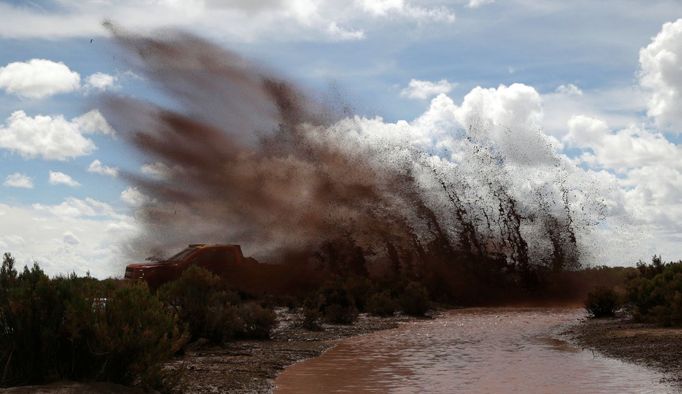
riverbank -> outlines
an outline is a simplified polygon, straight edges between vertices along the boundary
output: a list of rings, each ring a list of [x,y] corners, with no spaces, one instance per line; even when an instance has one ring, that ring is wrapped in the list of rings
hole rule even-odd
[[[625,360],[651,367],[665,374],[666,380],[677,385],[682,385],[682,328],[670,328],[658,327],[654,325],[634,322],[628,316],[619,316],[614,318],[600,319],[586,319],[580,324],[573,327],[568,331],[580,346],[596,350],[608,356]]]
[[[299,313],[292,313],[283,309],[277,311],[278,327],[273,333],[271,340],[261,341],[239,341],[220,346],[208,347],[199,343],[189,347],[183,356],[177,357],[164,365],[164,375],[177,380],[177,392],[204,393],[226,392],[235,393],[268,393],[272,391],[274,378],[284,368],[298,361],[318,356],[333,345],[339,339],[397,327],[401,322],[416,320],[406,316],[382,318],[362,314],[353,325],[323,325],[323,331],[308,331],[300,325],[301,317]]]
[[[288,366],[302,360],[315,357],[331,347],[340,339],[387,329],[395,328],[402,322],[413,321],[417,318],[406,316],[398,316],[383,318],[361,314],[353,325],[338,325],[322,324],[322,331],[308,331],[301,326],[302,315],[282,308],[276,311],[277,315],[278,325],[272,334],[270,340],[254,341],[236,341],[220,346],[210,346],[200,341],[189,345],[183,355],[174,357],[163,365],[162,372],[167,387],[173,386],[172,392],[183,393],[214,393],[219,392],[242,393],[271,393],[274,387],[273,382],[278,373]],[[144,392],[137,388],[118,385],[102,382],[55,382],[47,385],[15,387],[0,389],[4,393],[20,394],[37,392],[44,393],[75,394],[97,392],[115,394],[133,394]]]

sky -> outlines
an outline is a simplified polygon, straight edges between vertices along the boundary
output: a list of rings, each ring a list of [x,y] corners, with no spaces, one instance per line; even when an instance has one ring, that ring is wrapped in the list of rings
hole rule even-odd
[[[178,28],[203,36],[302,86],[308,95],[330,102],[343,101],[358,118],[387,125],[406,124],[429,133],[436,120],[441,134],[453,133],[467,125],[468,114],[475,110],[495,127],[538,130],[551,142],[552,148],[583,174],[595,180],[608,208],[603,222],[591,234],[592,253],[585,264],[630,265],[659,253],[667,260],[682,259],[682,5],[678,0],[625,1],[475,0],[447,1],[359,0],[339,2],[312,0],[142,0],[66,0],[0,1],[0,251],[11,252],[21,264],[39,263],[49,274],[89,272],[98,277],[120,276],[126,262],[126,242],[138,229],[134,212],[147,198],[122,178],[124,171],[162,178],[164,167],[132,151],[97,108],[101,94],[113,94],[164,102],[154,86],[124,61],[103,22],[108,21],[131,32],[163,34],[163,29]]]

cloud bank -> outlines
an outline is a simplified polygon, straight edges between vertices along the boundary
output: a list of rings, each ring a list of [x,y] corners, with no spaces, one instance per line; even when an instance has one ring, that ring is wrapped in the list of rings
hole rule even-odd
[[[0,89],[4,90],[8,93],[17,95],[21,97],[33,99],[38,99],[61,93],[66,93],[76,91],[80,86],[80,76],[77,72],[71,71],[64,63],[41,59],[33,59],[27,62],[14,62],[0,68]]]
[[[113,130],[96,109],[78,117],[68,120],[61,116],[38,115],[34,117],[29,116],[23,111],[16,111],[11,114],[4,125],[0,126],[0,149],[5,149],[18,154],[22,157],[27,159],[39,157],[46,160],[56,160],[63,161],[91,154],[96,148],[94,142],[86,136],[93,133],[112,134]]]
[[[102,36],[107,32],[100,26],[103,20],[124,23],[130,28],[141,31],[169,26],[197,28],[205,34],[215,37],[241,41],[251,41],[264,38],[280,40],[301,39],[319,41],[337,41],[360,40],[366,37],[365,30],[378,21],[405,23],[410,22],[420,25],[428,23],[451,23],[455,21],[455,14],[450,8],[415,5],[416,1],[400,0],[358,0],[341,3],[318,0],[299,1],[293,0],[254,2],[250,1],[191,0],[142,2],[129,0],[106,2],[94,0],[61,0],[54,5],[58,12],[47,13],[32,4],[14,4],[0,3],[0,14],[5,15],[5,21],[0,28],[0,37],[11,38],[53,38]]]

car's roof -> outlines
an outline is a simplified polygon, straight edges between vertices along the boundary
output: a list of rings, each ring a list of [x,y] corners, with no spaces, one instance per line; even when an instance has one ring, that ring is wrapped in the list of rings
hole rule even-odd
[[[189,244],[189,248],[195,248],[199,249],[206,248],[240,248],[240,245],[234,244]]]

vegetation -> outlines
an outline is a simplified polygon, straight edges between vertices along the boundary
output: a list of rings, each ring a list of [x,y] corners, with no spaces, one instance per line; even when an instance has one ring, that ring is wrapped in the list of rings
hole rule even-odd
[[[640,262],[637,267],[639,272],[629,280],[627,287],[627,298],[634,318],[641,321],[652,322],[666,326],[682,326],[682,262],[672,263],[663,263],[659,256],[653,256],[650,266]]]
[[[187,323],[193,340],[204,338],[216,344],[240,338],[253,339],[267,339],[276,322],[275,315],[272,310],[263,307],[254,302],[243,302],[238,294],[228,288],[218,276],[198,266],[193,266],[183,272],[178,280],[166,284],[159,289],[158,293],[160,298],[164,303],[172,308],[182,321]]]
[[[174,314],[149,292],[145,285],[136,283],[116,283],[112,281],[99,281],[89,277],[79,278],[74,275],[49,279],[37,265],[18,274],[14,267],[14,258],[5,253],[0,274],[0,363],[3,367],[0,385],[5,386],[30,383],[40,383],[55,379],[97,379],[129,384],[139,377],[143,385],[151,384],[155,378],[155,367],[183,345],[186,339],[178,325]]]
[[[615,285],[600,287],[589,293],[584,306],[594,317],[612,316],[621,305],[638,321],[654,323],[665,326],[682,326],[682,261],[664,263],[660,256],[654,255],[650,264],[638,261],[636,269],[616,268],[609,269],[612,278],[614,273],[620,278],[624,275],[623,286],[617,280]],[[618,295],[624,292],[624,297]]]
[[[178,280],[166,284],[158,290],[159,297],[163,302],[171,307],[179,317],[181,321],[187,322],[192,339],[205,338],[217,343],[234,338],[240,330],[241,323],[235,306],[240,300],[238,295],[224,288],[219,278],[213,274],[197,266],[193,266],[186,270]]]
[[[276,317],[274,312],[270,309],[265,308],[254,302],[248,302],[241,305],[238,310],[238,315],[241,323],[237,335],[240,338],[255,339],[268,339],[272,330],[276,324]]]
[[[326,322],[333,324],[352,324],[357,318],[358,312],[355,301],[350,292],[343,282],[338,281],[328,283],[319,290],[318,297],[318,302],[317,307]]]
[[[303,316],[302,327],[308,330],[313,331],[318,331],[322,330],[322,326],[320,324],[321,316],[317,302],[317,300],[313,299],[309,299],[304,303],[303,310]]]
[[[384,291],[371,295],[367,303],[367,310],[370,314],[383,317],[393,316],[399,307],[396,302],[388,291]]]
[[[611,288],[603,287],[599,287],[588,294],[585,304],[586,310],[594,317],[598,318],[614,316],[616,311],[619,309],[620,305],[619,295]]]
[[[409,315],[416,316],[423,316],[428,311],[430,302],[427,290],[423,285],[417,282],[409,282],[404,291],[400,296],[399,301],[400,306],[403,312]]]
[[[118,280],[99,280],[89,277],[70,276],[50,278],[36,265],[18,273],[12,256],[5,253],[0,271],[0,386],[39,384],[61,379],[76,380],[98,380],[156,388],[161,386],[161,364],[183,348],[190,339],[205,337],[215,343],[240,338],[266,339],[275,324],[275,312],[252,301],[242,302],[238,294],[226,288],[216,276],[200,268],[192,268],[186,271],[178,281],[166,285],[156,294],[151,293],[144,283]]]

